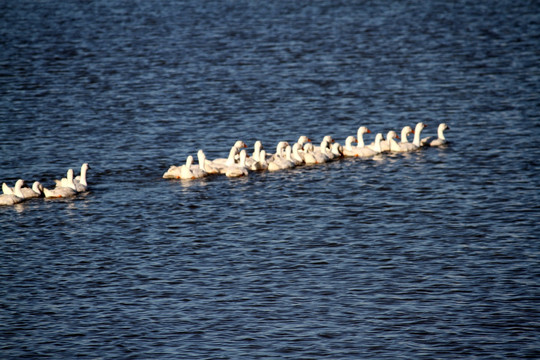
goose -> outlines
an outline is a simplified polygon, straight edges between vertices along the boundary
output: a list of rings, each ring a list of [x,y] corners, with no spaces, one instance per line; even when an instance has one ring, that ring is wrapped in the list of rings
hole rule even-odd
[[[262,149],[262,145],[261,141],[257,140],[254,144],[254,149],[251,157],[247,158],[246,160],[246,164],[248,168],[253,170],[257,170],[260,152]]]
[[[336,142],[332,144],[331,151],[334,156],[334,159],[337,159],[343,157],[343,146],[339,143]]]
[[[421,145],[424,146],[429,146],[433,147],[440,146],[447,144],[447,141],[444,135],[444,131],[446,130],[450,130],[450,129],[447,124],[443,123],[440,123],[437,131],[438,135],[437,137],[431,136],[432,137],[427,137],[421,140]]]
[[[193,155],[189,155],[186,160],[186,164],[179,166],[172,166],[164,173],[163,178],[167,178],[182,179],[186,180],[189,179],[194,179],[197,177],[192,169],[194,160]]]
[[[231,165],[235,163],[239,160],[239,153],[241,149],[246,148],[247,148],[247,146],[243,141],[239,140],[237,140],[233,146],[231,148],[229,152],[229,156],[226,158],[219,158],[212,160],[212,164],[220,170],[225,167]],[[234,152],[234,155],[231,159],[231,153]]]
[[[374,143],[369,145],[363,148],[366,149],[366,155],[363,156],[372,156],[378,154],[382,152],[381,145],[382,139],[383,141],[383,136],[381,133],[377,133]],[[363,155],[358,155],[361,156]]]
[[[305,144],[312,141],[310,138],[304,135],[300,136],[297,142],[300,146],[302,148],[304,144]]]
[[[203,150],[199,149],[197,155],[199,164],[198,166],[207,174],[205,175],[218,174],[220,173],[219,169],[215,167],[211,161],[207,159],[205,154]]]
[[[57,186],[53,189],[48,189],[43,186],[43,192],[46,198],[61,198],[72,197],[76,195],[77,193],[75,186],[73,182],[73,172],[71,168],[71,173],[68,169],[68,175],[67,182],[65,182],[67,186]]]
[[[418,122],[415,127],[414,134],[413,145],[415,145],[415,149],[419,149],[421,145],[421,141],[420,139],[422,130],[427,126],[426,124],[422,122]]]
[[[66,177],[59,180],[54,180],[56,187],[70,187],[76,190],[76,188],[74,182],[74,173],[73,169],[69,168],[67,172]]]
[[[383,152],[388,152],[392,151],[391,146],[393,143],[397,144],[397,142],[395,142],[394,138],[400,138],[394,130],[390,130],[387,134],[386,139],[381,141],[380,145]],[[399,147],[398,145],[394,145],[394,148]]]
[[[318,147],[314,147],[313,154],[315,157],[317,161],[317,163],[323,163],[327,162],[331,159],[330,158],[327,153],[327,151],[329,148],[329,137],[325,136],[322,141],[320,146]]]
[[[271,171],[275,171],[289,169],[294,168],[296,165],[291,156],[292,152],[291,147],[290,145],[287,145],[285,149],[285,154],[280,156],[275,156],[268,164],[268,170]]]
[[[21,202],[25,199],[21,191],[21,189],[24,184],[24,180],[20,179],[16,182],[14,189],[13,187],[12,192],[12,194],[5,194],[5,193],[0,195],[0,205],[13,205]]]
[[[268,163],[266,159],[266,151],[263,149],[262,149],[259,154],[259,158],[257,168],[258,166],[258,170],[267,170],[268,168]]]
[[[314,147],[312,143],[310,142],[311,143],[306,143],[304,146],[304,158],[305,164],[310,165],[317,164],[318,162],[313,152],[314,151]]]
[[[246,166],[246,162],[247,154],[245,150],[241,150],[239,156],[240,156],[240,160],[238,164],[233,164],[229,166],[228,165],[224,174],[228,177],[236,177],[247,176],[248,174],[248,170]]]
[[[357,147],[352,145],[353,142],[358,142],[357,138],[353,136],[348,136],[345,141],[345,145],[343,148],[343,155],[349,157],[353,156],[357,156]]]
[[[402,153],[403,152],[408,152],[416,150],[417,148],[416,146],[408,141],[408,134],[413,133],[414,135],[414,131],[410,126],[406,126],[402,128],[401,137],[401,141],[399,144]]]
[[[303,156],[300,154],[300,150],[301,146],[298,142],[294,144],[293,144],[291,157],[292,161],[294,161],[297,166],[303,164],[304,162]]]
[[[84,192],[86,191],[88,186],[87,183],[86,177],[87,171],[91,167],[87,164],[89,163],[84,163],[81,167],[81,171],[80,176],[77,176],[74,180],[75,187],[77,192]]]
[[[35,198],[42,196],[43,192],[42,191],[43,187],[39,181],[35,181],[32,186],[32,188],[25,187],[21,188],[21,192],[24,198],[24,199]]]
[[[270,162],[274,161],[275,158],[280,157],[284,157],[285,155],[285,150],[288,145],[289,147],[289,143],[285,141],[280,141],[276,146],[276,152],[273,154],[269,154],[270,156],[269,165],[270,163]]]
[[[371,133],[371,132],[368,128],[364,126],[360,126],[357,132],[357,137],[356,137],[358,145],[357,143],[357,148],[361,148],[365,147],[364,141],[363,139],[363,135],[367,133]]]
[[[227,168],[236,164],[236,157],[239,153],[239,148],[238,148],[234,146],[230,149],[228,158],[227,159],[219,158],[212,161],[211,165],[216,169],[222,174],[226,174]]]

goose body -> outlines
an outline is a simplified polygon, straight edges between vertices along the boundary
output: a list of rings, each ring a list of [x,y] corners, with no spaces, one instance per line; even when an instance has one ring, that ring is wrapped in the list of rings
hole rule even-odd
[[[421,145],[424,146],[428,146],[435,147],[444,145],[448,142],[447,141],[444,135],[444,131],[446,130],[450,130],[450,129],[447,124],[443,123],[439,124],[437,133],[438,133],[437,137],[431,136],[432,137],[427,137],[421,140]]]
[[[245,150],[241,150],[239,156],[240,156],[240,160],[238,164],[233,164],[227,167],[225,171],[225,175],[228,177],[236,177],[247,176],[248,174],[248,170],[246,166],[246,162],[247,154]]]
[[[409,126],[405,126],[402,130],[401,135],[401,141],[399,144],[402,153],[403,152],[408,152],[416,150],[417,148],[416,146],[408,141],[408,136],[411,132],[412,133],[414,134],[414,130]]]
[[[24,197],[21,191],[23,184],[24,186],[24,181],[20,178],[16,183],[14,188],[12,189],[12,193],[10,194],[5,194],[5,193],[0,195],[0,205],[13,205],[21,202],[24,201]]]
[[[88,163],[84,163],[81,167],[81,171],[80,176],[77,176],[74,180],[75,190],[78,192],[82,192],[86,191],[88,187],[87,180],[87,170],[90,169]]]

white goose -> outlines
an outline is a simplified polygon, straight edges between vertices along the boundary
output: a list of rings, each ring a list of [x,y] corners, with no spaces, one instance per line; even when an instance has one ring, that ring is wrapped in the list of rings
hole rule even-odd
[[[300,165],[302,165],[304,162],[303,156],[300,153],[301,146],[298,142],[294,144],[293,144],[291,157],[297,166]]]
[[[309,165],[318,164],[318,162],[315,156],[314,155],[314,148],[313,144],[311,142],[304,144],[304,158],[305,164]]]
[[[280,170],[291,169],[295,167],[296,165],[291,156],[292,152],[290,144],[285,147],[285,154],[280,156],[275,156],[268,164],[268,170],[271,171],[276,171]]]
[[[186,160],[186,164],[179,166],[172,166],[164,173],[163,178],[185,179],[183,180],[193,179],[197,178],[195,173],[199,174],[200,170],[198,166],[196,171],[193,165],[194,159],[192,155],[189,155]]]
[[[412,133],[414,134],[414,130],[409,126],[405,126],[402,130],[401,135],[401,141],[399,144],[401,153],[402,152],[408,152],[416,150],[417,148],[416,146],[408,141],[408,136],[411,132]]]
[[[39,197],[43,195],[43,190],[42,192],[43,187],[39,181],[35,181],[32,186],[32,188],[25,187],[21,188],[21,192],[24,198],[24,199],[35,198]]]
[[[314,147],[313,154],[315,157],[317,161],[317,163],[324,163],[329,162],[330,158],[327,153],[327,149],[328,150],[330,145],[328,136],[325,136],[322,141],[320,146],[318,147]]]
[[[75,187],[77,192],[83,192],[87,191],[88,184],[87,183],[86,174],[87,176],[87,170],[91,168],[88,164],[88,163],[84,163],[81,167],[81,171],[80,176],[77,176],[74,180]]]
[[[365,155],[366,157],[368,156],[372,156],[378,154],[382,152],[381,145],[382,139],[383,141],[383,136],[381,133],[377,133],[374,143],[369,145],[365,147],[367,153],[371,149],[370,153]]]
[[[73,172],[71,168],[69,172],[68,170],[68,175],[67,182],[65,182],[67,186],[57,186],[53,189],[43,188],[43,192],[46,198],[61,198],[72,197],[76,195],[77,193],[75,186],[73,182]]]
[[[15,186],[12,191],[14,193],[10,194],[5,194],[5,193],[0,195],[0,205],[13,205],[21,202],[25,199],[21,191],[21,189],[24,184],[24,180],[20,179],[16,182]]]
[[[392,141],[395,142],[393,139],[398,138],[400,138],[394,130],[390,130],[387,134],[386,139],[381,141],[380,145],[383,152],[389,152],[391,151],[391,147]]]
[[[340,144],[336,142],[333,145],[332,143],[331,151],[334,156],[334,159],[336,159],[340,158],[344,156],[343,151],[343,146]]]
[[[353,135],[347,137],[345,141],[345,145],[343,148],[343,155],[348,157],[357,156],[357,147],[352,145],[353,142],[358,142],[357,137],[356,139]]]
[[[76,190],[76,188],[74,182],[74,172],[71,168],[67,170],[66,178],[62,178],[59,180],[54,180],[56,187],[70,187]]]
[[[356,137],[358,145],[357,143],[357,147],[360,148],[364,148],[365,146],[363,138],[363,135],[367,133],[371,133],[371,132],[368,128],[364,126],[360,126],[357,132],[357,137]]]
[[[440,124],[439,124],[437,132],[438,132],[438,136],[437,137],[431,136],[432,137],[427,137],[421,140],[421,145],[424,146],[429,146],[433,147],[445,145],[447,141],[444,135],[444,131],[446,130],[450,130],[450,129],[447,124],[443,123],[442,123]]]
[[[247,176],[248,174],[248,170],[246,166],[246,162],[247,154],[245,150],[241,150],[240,153],[240,160],[238,164],[232,164],[234,165],[227,166],[225,173],[226,177],[236,177]]]
[[[251,157],[246,158],[246,164],[249,169],[254,170],[258,170],[259,165],[258,164],[260,153],[263,147],[261,141],[257,140],[254,144],[254,149]]]
[[[421,144],[421,140],[420,139],[422,130],[428,126],[424,123],[422,122],[418,122],[415,127],[414,134],[413,145],[415,145],[415,150],[420,148]]]
[[[213,160],[211,164],[213,168],[217,169],[221,174],[225,174],[227,170],[227,168],[236,164],[236,158],[239,153],[239,148],[238,148],[234,146],[230,149],[228,157],[226,159],[220,158]]]

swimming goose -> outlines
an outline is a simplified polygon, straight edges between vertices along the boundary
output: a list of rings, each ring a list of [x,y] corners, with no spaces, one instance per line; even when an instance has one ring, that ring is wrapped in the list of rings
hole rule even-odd
[[[5,194],[5,193],[0,195],[0,205],[13,205],[21,202],[25,199],[21,191],[21,189],[24,184],[24,180],[20,179],[16,182],[14,189],[13,187],[12,192],[12,194]]]
[[[421,142],[420,138],[422,130],[428,126],[424,123],[422,122],[418,122],[415,127],[414,134],[413,145],[417,146],[416,147],[415,149],[416,149],[420,148],[421,144]]]
[[[345,141],[345,145],[343,148],[343,155],[349,157],[353,156],[357,156],[357,147],[352,145],[353,142],[358,142],[357,137],[356,139],[353,135],[347,137]]]
[[[225,174],[228,177],[234,177],[247,176],[248,174],[248,170],[246,166],[246,162],[247,154],[245,150],[241,150],[239,156],[240,156],[240,160],[238,164],[236,164],[236,163],[226,167]]]
[[[381,133],[377,133],[374,143],[363,148],[366,149],[366,154],[362,156],[372,156],[378,154],[382,152],[381,145],[381,141],[383,140],[383,136]]]
[[[304,164],[304,160],[301,154],[300,153],[301,146],[298,142],[294,144],[293,143],[291,159],[292,159],[297,166],[300,165]]]
[[[314,154],[314,147],[312,143],[310,142],[311,143],[306,143],[304,146],[304,158],[305,164],[309,165],[318,164],[318,162]]]
[[[76,195],[77,193],[75,185],[73,182],[73,172],[71,168],[69,172],[68,170],[68,175],[67,182],[64,182],[66,186],[57,186],[53,189],[48,189],[43,186],[43,192],[46,198],[61,198],[72,197]]]
[[[35,181],[32,186],[32,188],[25,187],[21,188],[21,192],[24,198],[24,199],[35,198],[42,196],[43,194],[42,190],[43,188],[39,181]]]
[[[167,178],[182,179],[186,180],[190,179],[194,179],[198,177],[202,177],[203,171],[197,165],[196,169],[194,165],[193,166],[194,159],[192,155],[189,155],[186,160],[186,164],[179,166],[172,166],[164,173],[163,178]]]
[[[280,156],[275,156],[268,164],[268,170],[271,171],[276,171],[280,170],[291,169],[295,167],[296,165],[292,158],[291,154],[292,154],[291,146],[287,145],[285,148],[285,154]]]
[[[421,140],[421,145],[424,146],[431,146],[433,147],[445,145],[447,141],[444,135],[444,131],[446,130],[450,130],[450,128],[445,123],[441,123],[438,127],[438,135],[437,137],[431,136],[432,137],[427,137]]]
[[[74,180],[75,187],[77,192],[82,192],[86,191],[88,186],[86,177],[87,171],[87,170],[91,168],[89,167],[88,163],[84,163],[81,167],[81,171],[80,176],[77,176]]]
[[[401,150],[399,151],[404,152],[408,152],[413,151],[417,149],[417,147],[408,141],[408,134],[413,133],[414,135],[414,131],[410,126],[406,126],[402,128],[401,137],[401,141],[399,144]]]
[[[360,126],[357,132],[357,137],[356,137],[358,145],[357,143],[357,148],[361,148],[365,147],[364,141],[363,139],[363,135],[367,133],[371,133],[371,132],[368,128],[364,126]]]
[[[390,130],[387,134],[386,139],[381,141],[380,145],[383,152],[390,152],[391,150],[391,144],[395,143],[398,144],[392,139],[399,138],[397,134],[394,130]],[[398,147],[400,146],[396,145],[394,145]]]

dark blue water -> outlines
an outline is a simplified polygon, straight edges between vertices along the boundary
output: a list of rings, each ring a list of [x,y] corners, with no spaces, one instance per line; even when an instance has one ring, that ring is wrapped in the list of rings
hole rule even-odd
[[[232,1],[13,1],[0,2],[0,181],[12,184],[19,178],[51,185],[68,170],[88,161],[90,193],[72,200],[54,201],[39,199],[0,209],[0,355],[1,359],[42,358],[227,359],[280,358],[301,359],[536,358],[540,356],[540,242],[540,7],[536,1],[386,1],[382,2]],[[429,123],[423,134],[433,135],[439,122],[449,123],[450,147],[366,160],[351,159],[276,173],[253,173],[242,179],[215,177],[189,183],[161,179],[162,173],[202,147],[210,158],[223,157],[238,138],[252,146],[257,139],[272,153],[276,143],[306,135],[318,142],[328,133],[341,142],[364,124],[376,134],[419,122]]]

